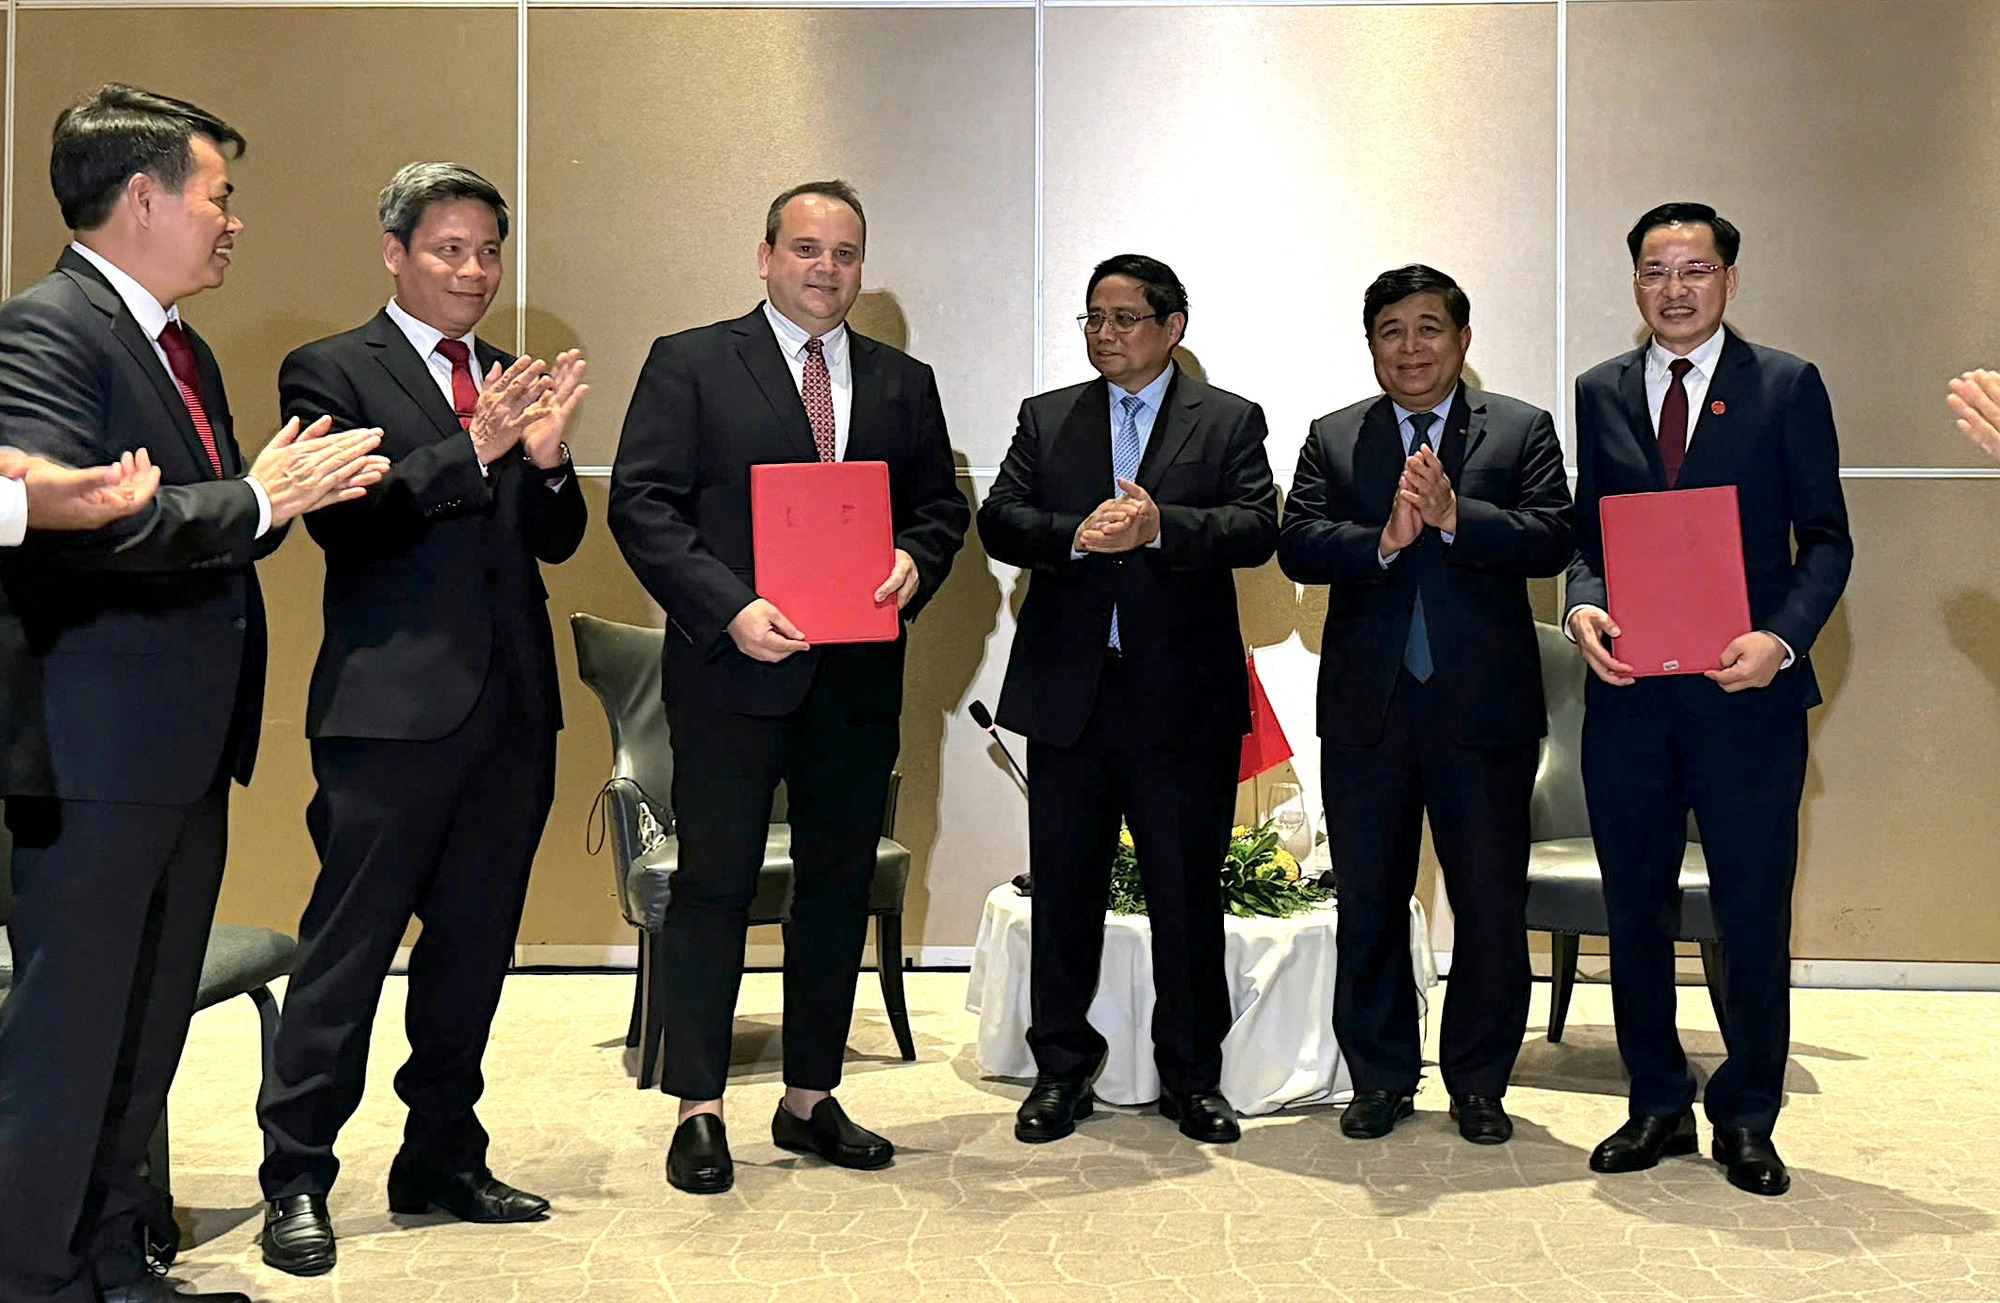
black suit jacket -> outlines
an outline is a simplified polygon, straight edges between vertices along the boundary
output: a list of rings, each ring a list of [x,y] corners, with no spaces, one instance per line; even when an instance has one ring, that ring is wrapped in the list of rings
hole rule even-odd
[[[1591,677],[1589,702],[1594,705],[1614,694],[1637,702],[1667,690],[1683,692],[1697,709],[1810,708],[1822,700],[1808,653],[1845,588],[1854,550],[1839,475],[1839,456],[1830,400],[1816,367],[1794,356],[1750,343],[1729,332],[1695,424],[1676,489],[1733,485],[1737,488],[1752,626],[1783,638],[1798,658],[1765,689],[1730,695],[1701,675],[1642,680],[1632,687],[1612,688]],[[1578,553],[1568,572],[1565,616],[1578,605],[1606,606],[1598,503],[1606,495],[1667,490],[1645,389],[1643,347],[1589,369],[1576,383]]]
[[[811,430],[798,389],[761,305],[744,316],[656,340],[639,377],[622,432],[612,477],[609,522],[623,555],[671,622],[663,654],[663,695],[668,706],[762,716],[786,715],[801,705],[826,654],[838,653],[844,659],[850,718],[861,722],[900,716],[905,640],[808,650],[771,665],[743,656],[726,632],[730,621],[756,596],[749,473],[752,465],[818,461]],[[944,581],[969,525],[970,509],[960,490],[935,381],[929,366],[850,329],[852,396],[846,460],[888,463],[895,547],[910,554],[919,572],[919,589],[901,614],[913,621]]]
[[[217,480],[174,382],[115,290],[89,262],[66,250],[53,273],[0,306],[0,428],[15,446],[72,465],[97,465],[144,446],[162,471],[163,487],[147,509],[94,533],[38,533],[0,562],[0,575],[40,674],[53,792],[35,793],[33,776],[8,775],[9,795],[50,794],[69,799],[185,805],[201,797],[223,770],[245,783],[252,773],[260,724],[266,653],[265,610],[251,563],[282,542],[282,528],[256,539],[257,499],[246,482],[219,370],[203,339],[187,330],[225,476]]]
[[[472,442],[407,337],[385,311],[357,329],[306,344],[285,358],[278,380],[283,413],[307,423],[330,414],[338,428],[380,427],[392,470],[363,500],[326,507],[306,517],[307,530],[325,551],[324,637],[312,676],[306,718],[307,736],[423,741],[445,737],[467,719],[498,655],[507,659],[529,718],[561,727],[553,643],[539,563],[560,563],[576,551],[587,524],[587,504],[570,465],[551,475],[532,465],[518,448],[495,460],[483,477]],[[513,357],[477,340],[478,373]]]
[[[1515,399],[1460,385],[1437,448],[1458,499],[1458,527],[1449,546],[1432,527],[1384,568],[1378,547],[1407,457],[1391,400],[1384,394],[1322,417],[1311,425],[1284,514],[1278,554],[1285,573],[1297,582],[1330,586],[1319,669],[1317,716],[1319,736],[1335,745],[1371,745],[1380,741],[1419,590],[1436,671],[1430,682],[1446,703],[1442,713],[1451,742],[1488,747],[1532,740],[1546,731],[1536,638],[1525,580],[1560,573],[1573,551],[1573,514],[1560,445],[1549,413]]]
[[[1276,544],[1278,502],[1263,443],[1268,429],[1259,405],[1180,372],[1170,381],[1135,479],[1159,504],[1159,547],[1071,559],[1073,536],[1088,514],[1114,493],[1108,384],[1097,380],[1028,398],[1020,409],[1017,433],[979,516],[980,537],[990,557],[1033,573],[1019,619],[996,718],[1000,724],[1046,745],[1069,746],[1081,736],[1097,698],[1115,605],[1127,670],[1157,706],[1150,720],[1136,722],[1163,737],[1239,738],[1249,727],[1247,674],[1232,571],[1268,561]]]

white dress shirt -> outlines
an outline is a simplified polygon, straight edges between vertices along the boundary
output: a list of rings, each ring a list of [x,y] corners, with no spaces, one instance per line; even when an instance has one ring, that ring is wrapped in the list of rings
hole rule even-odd
[[[1439,419],[1429,428],[1428,439],[1434,453],[1441,457],[1442,441],[1456,398],[1456,386],[1443,402],[1432,410]],[[1414,455],[1416,431],[1411,419],[1413,412],[1392,400],[1392,410],[1397,420],[1399,433],[1406,455]],[[1378,562],[1385,569],[1401,552],[1378,553]],[[1455,540],[1455,533],[1439,530],[1443,542],[1449,545]]]
[[[25,538],[28,510],[26,487],[24,483],[15,479],[0,477],[0,547],[18,546]]]
[[[848,330],[844,322],[822,336],[823,356],[828,370],[835,421],[835,460],[844,460],[850,432],[853,388]],[[802,392],[807,343],[814,337],[778,311],[767,301],[762,307],[795,382]]]
[[[447,337],[444,333],[412,316],[392,297],[386,306],[387,314],[409,341],[430,372],[448,406],[455,407],[452,380],[453,363],[435,349],[437,344]],[[466,345],[469,351],[468,363],[476,390],[482,386],[483,379],[478,368],[476,341],[472,331],[455,338]]]
[[[1685,448],[1691,448],[1705,405],[1705,398],[1725,342],[1725,332],[1719,328],[1709,339],[1684,356],[1692,365],[1683,382],[1688,401],[1688,420]],[[1677,358],[1655,339],[1648,346],[1645,358],[1645,382],[1652,429],[1657,440],[1664,400],[1671,383],[1671,363]]]
[[[98,253],[79,243],[72,242],[70,248],[103,273],[149,340],[162,367],[178,393],[178,383],[159,338],[168,323],[180,321],[177,307],[164,307],[136,280]],[[271,526],[271,507],[267,493],[258,481],[246,475],[242,478],[250,486],[258,505],[258,522],[255,537],[262,537]]]
[[[1688,401],[1688,420],[1684,448],[1691,451],[1695,433],[1706,407],[1705,399],[1726,341],[1726,331],[1719,328],[1710,338],[1684,356],[1692,365],[1682,381]],[[1671,365],[1678,355],[1671,353],[1655,338],[1648,343],[1644,360],[1644,377],[1653,436],[1657,440],[1664,401],[1672,380]],[[1592,604],[1580,604],[1566,613],[1563,622],[1563,632],[1573,643],[1576,639],[1569,619],[1579,610],[1588,609],[1602,613],[1603,609]],[[1785,650],[1780,669],[1791,667],[1797,654],[1783,639],[1771,634]]]

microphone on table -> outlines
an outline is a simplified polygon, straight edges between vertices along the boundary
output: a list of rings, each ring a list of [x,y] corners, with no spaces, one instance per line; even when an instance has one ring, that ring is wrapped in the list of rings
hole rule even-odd
[[[974,699],[969,706],[969,712],[976,724],[991,737],[1010,767],[1016,775],[1025,791],[1028,785],[1028,778],[1015,761],[996,729],[992,716],[983,701]],[[1015,876],[1011,882],[1021,896],[1032,896],[1033,887],[1031,874],[1024,873]]]

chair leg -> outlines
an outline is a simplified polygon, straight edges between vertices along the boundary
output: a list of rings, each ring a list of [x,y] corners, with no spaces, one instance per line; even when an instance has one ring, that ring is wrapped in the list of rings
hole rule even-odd
[[[646,961],[646,979],[637,1089],[652,1089],[663,1077],[664,1037],[664,1023],[666,1006],[666,967],[662,959],[663,933],[642,933],[642,946],[651,952]]]
[[[1548,1039],[1550,1043],[1561,1043],[1574,986],[1580,943],[1579,937],[1574,933],[1551,932],[1551,1007]]]
[[[159,1119],[147,1145],[144,1158],[147,1181],[171,1201],[172,1194],[168,1110],[163,1106]]]
[[[639,932],[639,938],[641,943],[637,948],[637,971],[632,1004],[625,1044],[629,1048],[638,1046],[641,1040],[649,966],[649,950],[644,932]]]
[[[907,1009],[902,975],[903,955],[900,911],[877,915],[877,947],[878,969],[885,1006],[902,1058],[913,1063],[917,1057]]]
[[[1727,977],[1726,962],[1721,941],[1703,941],[1698,943],[1706,983],[1719,1029],[1726,1038],[1727,1030],[1727,1019],[1724,995]]]

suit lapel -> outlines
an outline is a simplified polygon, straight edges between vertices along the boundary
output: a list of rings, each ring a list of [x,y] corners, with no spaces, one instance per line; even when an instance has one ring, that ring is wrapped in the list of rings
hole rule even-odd
[[[848,439],[843,460],[886,460],[878,452],[874,440],[890,426],[880,417],[884,401],[880,346],[874,341],[858,334],[849,326],[848,331],[849,366],[852,381]]]
[[[374,352],[378,362],[394,381],[425,414],[440,437],[463,434],[456,414],[446,400],[425,360],[420,358],[408,338],[384,310],[369,322],[363,340]]]
[[[111,319],[111,330],[145,376],[196,465],[206,475],[212,473],[207,456],[178,387],[149,338],[127,308],[122,298],[94,265],[67,248],[58,260],[57,269],[70,275],[84,291],[88,299]]]
[[[797,384],[761,305],[735,324],[738,353],[769,404],[782,429],[795,448],[800,460],[818,461],[818,452]]]
[[[1439,458],[1448,478],[1454,482],[1460,478],[1465,462],[1484,435],[1486,417],[1483,398],[1461,382],[1453,401],[1450,419],[1439,447]]]
[[[1172,465],[1191,436],[1198,422],[1204,386],[1177,368],[1174,378],[1170,381],[1134,480],[1150,493],[1154,490],[1165,469]],[[1105,393],[1108,423],[1108,389]]]
[[[1626,357],[1619,380],[1618,393],[1631,435],[1650,470],[1650,476],[1657,489],[1667,489],[1664,467],[1659,451],[1657,434],[1653,426],[1645,383],[1645,366],[1646,346],[1642,346]]]
[[[1354,485],[1365,501],[1383,503],[1384,520],[1391,509],[1401,475],[1408,455],[1391,401],[1385,394],[1364,415],[1357,435],[1353,471]]]
[[[1690,411],[1689,443],[1679,485],[1691,488],[1697,481],[1697,474],[1728,455],[1732,447],[1733,422],[1740,420],[1754,388],[1754,359],[1750,347],[1731,331],[1727,333],[1700,411]]]
[[[1098,379],[1087,384],[1064,420],[1050,454],[1052,473],[1044,478],[1044,483],[1079,486],[1079,499],[1087,497],[1091,508],[1115,494],[1110,431],[1110,403],[1107,383]]]

